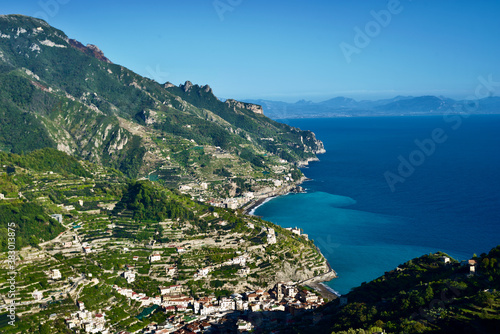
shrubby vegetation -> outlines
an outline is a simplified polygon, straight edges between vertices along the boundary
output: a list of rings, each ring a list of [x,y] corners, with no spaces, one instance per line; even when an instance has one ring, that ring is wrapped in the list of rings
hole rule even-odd
[[[469,274],[469,264],[461,264],[453,260],[446,265],[440,258],[448,255],[441,253],[425,255],[399,266],[397,270],[392,271],[377,279],[353,289],[347,296],[348,304],[342,307],[331,304],[326,305],[321,312],[323,318],[329,319],[316,324],[313,331],[307,331],[303,333],[311,333],[320,331],[337,334],[344,333],[371,333],[376,327],[391,333],[497,333],[500,322],[499,310],[500,306],[500,264],[500,245],[488,253],[472,258],[477,262],[475,274]]]
[[[132,211],[134,220],[145,220],[158,222],[167,219],[193,219],[195,214],[182,202],[186,201],[186,197],[180,195],[176,195],[172,192],[156,187],[148,181],[131,181],[124,196],[115,208],[115,212],[119,212],[125,209]],[[188,199],[189,203],[192,200]]]
[[[41,172],[56,172],[62,174],[71,174],[84,177],[91,177],[91,174],[83,168],[76,158],[70,156],[65,153],[52,148],[45,148],[23,155],[11,154],[0,152],[0,163],[3,164],[15,166],[27,169],[30,169]]]
[[[28,245],[37,246],[39,242],[52,239],[65,230],[65,228],[55,220],[49,217],[44,211],[43,207],[33,203],[0,203],[0,251],[7,251],[8,243],[8,224],[12,222],[16,224],[15,228],[16,249],[20,249]]]

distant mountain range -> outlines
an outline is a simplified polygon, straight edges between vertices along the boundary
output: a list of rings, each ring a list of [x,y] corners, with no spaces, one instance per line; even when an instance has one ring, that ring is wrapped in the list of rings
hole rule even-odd
[[[426,96],[415,97],[409,96],[398,96],[394,98],[371,101],[367,100],[357,101],[353,99],[344,97],[337,97],[321,102],[316,102],[301,100],[295,103],[289,103],[277,101],[265,100],[244,100],[247,102],[262,105],[265,115],[273,119],[304,118],[338,117],[361,116],[387,116],[410,115],[435,115],[451,113],[500,114],[500,97],[491,97],[480,99],[475,101],[459,100],[454,100],[446,97]]]

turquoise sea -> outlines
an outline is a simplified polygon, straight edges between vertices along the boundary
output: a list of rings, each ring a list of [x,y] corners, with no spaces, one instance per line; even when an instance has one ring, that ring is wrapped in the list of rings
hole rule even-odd
[[[378,277],[412,258],[431,252],[442,251],[459,260],[464,260],[476,253],[486,252],[500,243],[500,115],[475,115],[466,118],[459,116],[350,118],[281,120],[293,126],[311,130],[324,142],[327,153],[319,156],[321,161],[312,163],[302,171],[312,180],[304,183],[307,193],[282,196],[271,200],[256,209],[255,214],[284,227],[300,227],[314,240],[340,277],[326,284],[342,294],[349,292],[351,288]]]

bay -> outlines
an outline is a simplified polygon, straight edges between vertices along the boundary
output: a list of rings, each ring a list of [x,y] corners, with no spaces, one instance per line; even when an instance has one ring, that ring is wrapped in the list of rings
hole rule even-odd
[[[348,118],[284,120],[290,125],[311,130],[324,142],[327,153],[319,156],[320,160],[303,169],[304,174],[313,180],[302,184],[307,190],[307,194],[292,194],[275,198],[256,209],[255,214],[284,227],[299,227],[314,240],[339,276],[327,284],[342,294],[349,292],[351,288],[380,276],[412,258],[431,252],[442,251],[459,260],[466,260],[475,253],[486,252],[500,243],[500,130],[500,115],[474,115],[466,118],[457,116],[405,117]],[[410,168],[400,168],[401,161],[409,161]],[[398,182],[388,179],[386,175],[395,175]]]

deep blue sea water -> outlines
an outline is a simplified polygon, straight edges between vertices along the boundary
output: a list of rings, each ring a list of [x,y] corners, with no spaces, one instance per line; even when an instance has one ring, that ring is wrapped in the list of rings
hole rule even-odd
[[[313,180],[302,184],[309,191],[305,194],[292,194],[276,198],[257,208],[255,214],[284,227],[300,227],[314,240],[339,276],[327,284],[344,295],[362,282],[374,279],[410,259],[430,252],[443,251],[460,260],[488,251],[500,243],[500,115],[476,115],[466,118],[459,117],[446,119],[442,116],[414,117],[345,118],[286,120],[289,125],[311,130],[324,142],[327,153],[319,156],[320,160],[303,169],[304,174]],[[400,158],[414,164],[413,170],[401,166],[402,177],[398,170]],[[388,171],[400,177],[392,179],[394,192],[385,178]],[[426,153],[416,145],[416,140],[426,143]]]

